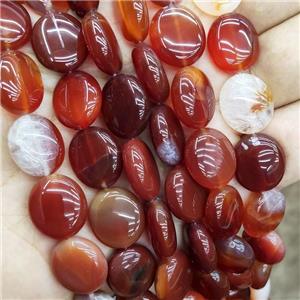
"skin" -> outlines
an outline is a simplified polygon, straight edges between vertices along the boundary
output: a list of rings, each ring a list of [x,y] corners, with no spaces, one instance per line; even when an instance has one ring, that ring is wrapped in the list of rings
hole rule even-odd
[[[72,293],[61,286],[53,276],[49,267],[49,252],[57,242],[39,233],[29,219],[27,201],[31,189],[38,179],[27,175],[18,169],[9,156],[6,138],[9,127],[16,117],[1,109],[1,131],[2,176],[1,181],[2,209],[3,213],[2,224],[2,242],[4,246],[2,253],[3,299],[71,299]],[[284,148],[287,159],[287,166],[285,175],[280,184],[280,189],[300,179],[299,147],[299,124],[300,100],[299,81],[299,36],[299,6],[295,0],[293,5],[287,4],[278,5],[273,2],[267,5],[259,1],[254,5],[244,1],[237,10],[249,18],[262,34],[260,36],[261,53],[260,58],[251,71],[269,83],[273,91],[276,109],[275,116],[271,123],[264,131],[278,140]],[[55,85],[61,75],[45,68],[37,61],[29,44],[20,49],[30,55],[40,67],[45,88],[45,96],[42,104],[36,112],[52,120],[57,125],[63,136],[67,148],[75,131],[65,127],[56,119],[52,106],[52,92]],[[122,49],[124,73],[134,73],[131,58],[132,45],[123,38],[118,20],[110,1],[101,1],[98,9],[109,19]],[[207,50],[195,66],[203,70],[211,80],[217,99],[222,85],[229,76],[219,70],[209,61]],[[221,116],[217,105],[216,112],[213,119],[208,126],[222,130],[234,145],[240,138],[224,122]],[[57,172],[69,176],[77,181],[85,191],[89,203],[97,191],[87,187],[78,180],[70,167],[67,155],[63,164]],[[96,77],[102,88],[108,77],[97,68],[90,58],[79,69],[87,72]],[[204,14],[196,7],[192,1],[186,0],[181,2],[200,16],[206,31],[215,18]],[[112,251],[100,243],[92,233],[87,223],[77,235],[93,240],[101,248],[106,256]],[[244,199],[248,192],[234,180],[229,183],[235,185]],[[168,77],[171,84],[176,69],[166,66]],[[150,18],[158,8],[149,2]],[[116,186],[129,187],[124,178],[117,182]],[[157,158],[162,180],[166,172]],[[147,131],[141,135],[151,145]],[[143,236],[139,242],[145,245],[150,243]],[[37,15],[30,11],[33,24],[37,19]],[[181,225],[177,221],[176,225],[178,232]],[[94,124],[101,125],[97,120]],[[179,244],[181,243],[179,232]]]

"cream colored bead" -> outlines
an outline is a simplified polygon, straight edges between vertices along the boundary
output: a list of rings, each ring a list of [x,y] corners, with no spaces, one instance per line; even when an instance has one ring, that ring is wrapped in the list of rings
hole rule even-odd
[[[219,16],[223,14],[232,12],[233,11],[238,7],[241,1],[242,0],[194,0],[195,4],[204,12],[207,14],[215,16]]]

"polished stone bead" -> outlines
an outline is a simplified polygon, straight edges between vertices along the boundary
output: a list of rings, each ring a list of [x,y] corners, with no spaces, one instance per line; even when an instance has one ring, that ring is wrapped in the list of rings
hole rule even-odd
[[[174,215],[178,218],[188,223],[199,220],[203,217],[205,208],[205,204],[207,196],[207,191],[195,182],[189,174],[183,165],[179,165],[170,170],[167,176],[165,183],[165,195],[167,202],[168,206]]]
[[[26,0],[26,4],[37,13],[41,15],[46,14],[49,10],[60,12],[67,12],[69,9],[69,2],[71,1],[59,0]]]
[[[245,288],[247,289],[235,290],[229,290],[228,294],[225,299],[228,300],[248,300],[252,299],[251,296],[251,292],[250,288]]]
[[[51,264],[53,272],[58,281],[66,288],[76,293],[82,294],[94,292],[96,290],[103,284],[104,284],[107,276],[107,262],[100,248],[94,243],[84,238],[78,237],[72,237],[59,243],[58,243],[52,251],[51,260]]]
[[[214,21],[209,31],[207,40],[208,50],[213,61],[221,70],[230,73],[234,73],[243,70],[245,70],[252,66],[257,60],[259,52],[259,44],[257,32],[250,21],[245,17],[236,13],[229,13],[219,17],[219,18]]]
[[[130,41],[136,43],[144,41],[147,36],[149,28],[149,20],[147,4],[145,0],[136,0],[128,1],[118,0],[118,6],[121,19],[122,27],[122,31],[125,38]]]
[[[123,138],[131,138],[136,136],[142,132],[146,126],[150,113],[150,102],[139,81],[134,76],[122,74],[112,77],[105,85],[103,89],[103,102],[102,111],[104,120],[109,129],[116,135]]]
[[[85,40],[90,54],[98,68],[106,74],[111,75],[118,73],[122,68],[122,58],[118,42],[114,33],[109,23],[105,17],[99,13],[95,11],[91,11],[85,15],[82,21],[82,28]]]
[[[242,0],[228,0],[222,1],[224,0],[208,1],[194,0],[194,3],[204,12],[209,15],[215,16],[219,16],[228,13],[232,12],[240,5],[241,1]]]
[[[146,144],[141,140],[136,138],[130,140],[123,145],[122,154],[124,167],[128,180],[136,194],[143,200],[151,200],[159,195],[160,187],[160,178],[157,166],[152,154],[150,150]]]
[[[205,215],[205,222],[213,234],[214,236],[221,237],[231,236],[237,234],[242,224],[243,214],[243,203],[241,197],[239,193],[234,187],[230,186],[226,186],[218,189],[211,190],[206,202]]]
[[[121,152],[116,140],[107,130],[97,127],[89,127],[76,133],[71,142],[69,148],[69,157],[72,169],[80,180],[88,186],[99,189],[111,186],[115,183],[121,174],[122,164]]]
[[[87,215],[87,202],[83,191],[79,185],[75,181],[68,177],[63,175],[54,174],[43,178],[32,188],[29,198],[29,210],[31,219],[38,229],[45,234],[56,239],[65,239],[77,233],[85,223]]]
[[[272,270],[272,266],[258,261],[256,260],[253,265],[251,269],[252,273],[252,288],[256,289],[260,289],[264,287],[269,279]]]
[[[0,1],[0,9],[1,13],[0,18],[0,26],[1,30],[0,33],[1,49],[17,49],[21,47],[30,40],[31,32],[32,32],[31,21],[30,17],[28,13],[22,5],[14,1]]]
[[[2,53],[0,63],[0,78],[1,100],[1,106],[11,113],[19,115],[34,112],[40,105],[44,95],[44,89],[41,74],[39,69],[35,62],[30,57],[23,53],[18,51],[6,51]]]
[[[101,108],[102,100],[102,94],[100,86],[95,78],[87,73],[80,71],[74,71],[62,77],[58,82],[53,93],[53,105],[55,113],[60,122],[61,122],[66,126],[75,129],[82,129],[86,128],[94,122],[98,116]]]
[[[155,287],[156,293],[159,299],[168,300],[181,300],[185,295],[189,289],[192,281],[192,276],[191,265],[189,260],[185,254],[181,250],[177,250],[173,256],[167,258],[163,258],[160,262],[156,272]]]
[[[177,245],[177,241],[175,228],[172,216],[167,207],[161,200],[156,199],[150,202],[147,208],[147,224],[153,248],[158,257],[169,257],[173,255],[176,249]]]
[[[193,290],[189,290],[184,297],[183,300],[205,300],[205,299],[202,295],[197,292]]]
[[[205,127],[212,118],[214,114],[216,101],[213,89],[206,75],[200,70],[195,67],[191,66],[180,69],[176,74],[172,83],[171,94],[172,101],[176,115],[187,127],[198,128]]]
[[[116,188],[105,189],[101,190],[92,201],[89,211],[89,220],[93,231],[100,241],[106,245],[113,248],[126,248],[130,246],[135,242],[136,242],[143,232],[144,228],[145,219],[142,205],[138,199],[130,192],[124,189],[114,187]]]
[[[132,59],[135,69],[137,75],[144,87],[152,102],[157,103],[161,103],[166,101],[169,95],[169,91],[170,89],[168,79],[165,72],[164,68],[156,54],[152,48],[140,42],[132,51]]]
[[[230,283],[230,287],[233,289],[245,289],[251,286],[252,284],[252,268],[250,268],[241,273],[230,272],[226,272],[226,274]]]
[[[34,25],[32,35],[32,47],[38,59],[45,67],[58,72],[67,72],[73,70],[81,65],[87,56],[87,51],[80,23],[77,19],[70,15],[65,13],[49,12],[42,16]]]
[[[74,294],[73,299],[71,300],[116,300],[115,296],[105,293],[101,291],[96,291],[96,292],[88,294]]]
[[[183,157],[185,139],[183,130],[181,125],[170,107],[165,105],[161,105],[154,108],[151,115],[150,122],[150,129],[152,141],[158,156],[162,161],[169,165],[176,165],[182,161]]]
[[[92,10],[97,10],[99,5],[99,0],[87,0],[81,1],[73,0],[69,0],[69,4],[72,10],[76,12],[76,14],[80,17],[84,17],[85,14]]]
[[[11,157],[20,169],[27,174],[34,176],[45,176],[49,175],[57,170],[63,162],[65,152],[63,139],[61,134],[55,125],[48,119],[39,115],[29,114],[30,115],[25,115],[17,119],[11,126],[8,133],[8,145]]]
[[[153,18],[150,27],[150,39],[154,50],[160,58],[160,59],[169,64],[177,67],[190,65],[197,61],[201,56],[205,48],[205,32],[202,24],[199,18],[190,10],[186,8],[171,5],[158,11]]]
[[[119,296],[130,298],[139,296],[146,292],[153,282],[156,268],[156,263],[154,258],[150,251],[141,245],[134,245],[124,250],[120,250],[113,254],[109,262],[108,283],[112,290]]]
[[[231,143],[225,135],[216,129],[208,128],[204,128],[196,131],[191,135],[186,144],[185,151],[185,164],[188,170],[197,183],[205,187],[210,189],[219,188],[227,184],[233,178],[236,168],[236,161],[234,149]]]
[[[237,160],[237,168],[236,177],[240,184],[251,191],[258,192],[269,190],[278,185],[284,175],[285,167],[285,156],[283,150],[278,142],[273,138],[265,134],[256,134],[252,135],[248,135],[242,136],[239,142],[235,147]]]

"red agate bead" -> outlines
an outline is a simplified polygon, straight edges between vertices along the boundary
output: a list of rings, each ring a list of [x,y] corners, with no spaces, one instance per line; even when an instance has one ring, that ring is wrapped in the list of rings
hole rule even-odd
[[[229,290],[228,294],[225,299],[228,300],[250,300],[251,298],[251,292],[250,288],[245,288],[247,289],[233,290]]]
[[[46,13],[50,10],[52,10],[60,12],[67,12],[69,9],[69,1],[61,0],[46,0],[48,1],[42,0],[26,0],[26,4],[37,13],[41,15],[45,14]]]
[[[264,287],[269,279],[272,270],[272,266],[258,261],[259,260],[256,260],[253,265],[251,269],[252,275],[252,288],[256,289],[260,289]]]
[[[184,297],[183,300],[205,300],[205,299],[202,295],[197,292],[193,290],[189,290]]]
[[[84,17],[85,14],[92,10],[97,10],[97,9],[99,5],[99,0],[87,0],[81,1],[73,0],[69,0],[69,3],[72,10],[76,12],[76,14],[80,17]]]
[[[252,267],[248,269],[241,273],[231,272],[226,272],[226,274],[230,283],[230,287],[233,289],[245,289],[251,286],[252,284]]]

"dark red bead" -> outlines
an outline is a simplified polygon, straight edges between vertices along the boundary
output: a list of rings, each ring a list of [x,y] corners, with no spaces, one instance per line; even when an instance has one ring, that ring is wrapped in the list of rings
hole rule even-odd
[[[226,272],[226,274],[230,283],[230,287],[233,289],[245,289],[251,286],[252,284],[252,268],[250,268],[241,273],[230,272]]]
[[[205,300],[205,299],[202,295],[197,292],[193,290],[189,290],[184,297],[183,300]]]
[[[92,10],[97,10],[97,9],[99,5],[99,0],[87,0],[81,1],[73,0],[69,0],[69,3],[72,10],[76,12],[76,14],[80,17],[84,17],[85,14]]]
[[[272,270],[272,266],[258,261],[256,260],[253,265],[251,269],[252,273],[252,288],[256,289],[260,289],[264,287],[266,284],[270,276]]]
[[[251,292],[250,288],[245,288],[247,289],[237,290],[230,290],[227,297],[226,296],[225,300],[250,300],[251,298]]]

